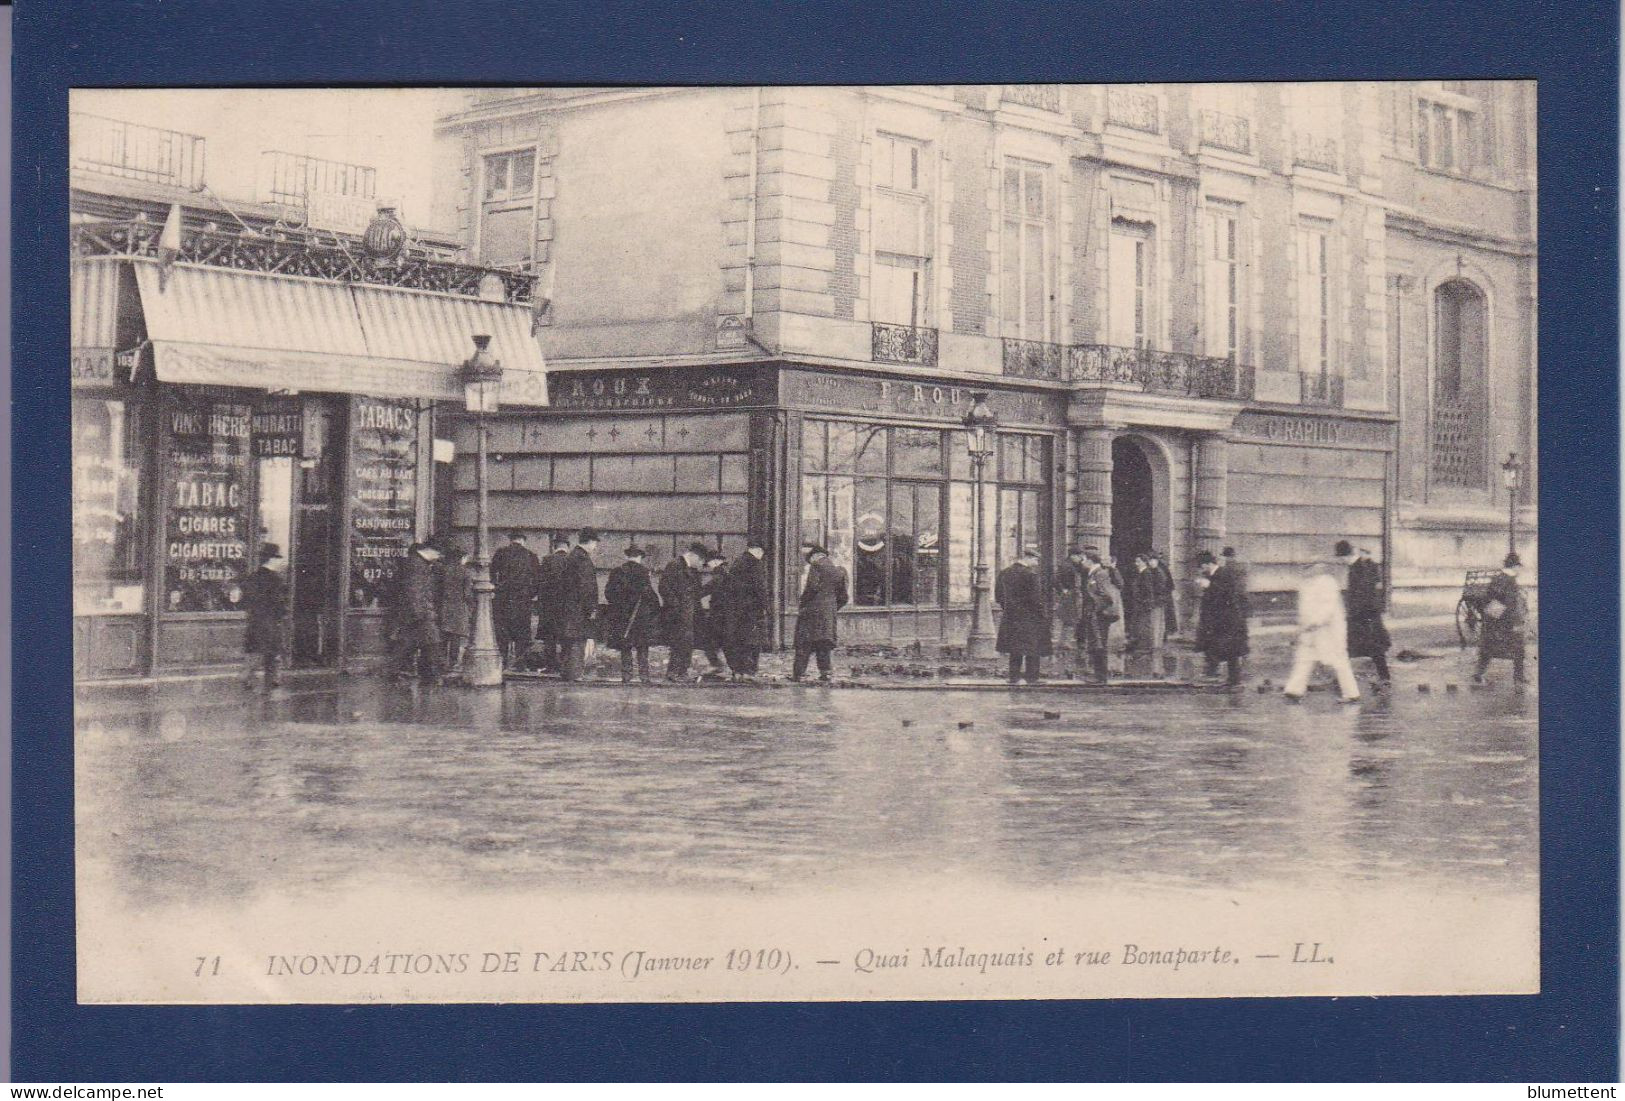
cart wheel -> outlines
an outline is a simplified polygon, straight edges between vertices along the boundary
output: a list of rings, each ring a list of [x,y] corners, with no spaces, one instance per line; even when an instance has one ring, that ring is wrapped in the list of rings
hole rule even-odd
[[[1473,646],[1478,641],[1480,624],[1480,612],[1465,596],[1458,601],[1455,612],[1455,623],[1461,647]]]

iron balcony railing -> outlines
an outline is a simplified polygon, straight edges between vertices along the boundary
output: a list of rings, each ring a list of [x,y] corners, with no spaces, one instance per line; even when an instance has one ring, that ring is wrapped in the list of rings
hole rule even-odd
[[[374,258],[360,249],[353,238],[347,241],[334,236],[279,228],[262,230],[183,226],[177,261],[271,274],[301,276],[337,282],[383,285],[477,297],[492,289],[491,279],[500,280],[506,301],[524,303],[532,301],[537,280],[532,274],[447,261],[419,246],[410,246],[400,259]],[[163,225],[142,217],[126,221],[86,223],[73,227],[73,251],[78,256],[158,257]]]
[[[1294,164],[1300,166],[1332,172],[1337,172],[1339,163],[1338,154],[1338,144],[1335,138],[1303,133],[1299,133],[1294,140]]]
[[[309,196],[314,194],[346,196],[362,199],[374,199],[376,186],[376,170],[369,166],[341,162],[269,149],[261,154],[259,187],[262,198],[268,201],[294,206],[305,206]]]
[[[1127,87],[1110,87],[1107,92],[1107,121],[1117,125],[1151,134],[1161,133],[1159,103],[1157,94]]]
[[[201,190],[205,181],[205,139],[199,136],[126,122],[81,112],[73,112],[70,117],[70,168],[121,178],[165,184],[190,190]]]
[[[876,322],[871,324],[871,356],[873,361],[935,367],[938,361],[938,331],[934,329]]]
[[[1004,102],[1013,103],[1047,111],[1059,113],[1062,109],[1060,85],[1051,84],[1009,84],[1004,86],[1001,98]]]
[[[1300,372],[1300,404],[1341,408],[1344,403],[1344,381],[1343,376],[1325,373]]]
[[[1143,391],[1222,400],[1250,400],[1254,393],[1254,371],[1250,365],[1239,364],[1228,358],[1132,347],[1092,344],[1074,344],[1067,349],[1067,381],[1074,383],[1128,385],[1139,386]]]
[[[1242,154],[1251,153],[1250,132],[1250,122],[1248,118],[1203,108],[1199,114],[1200,140],[1202,145]]]
[[[1047,342],[1010,338],[1002,338],[1002,366],[1004,375],[1024,378],[1057,381],[1063,381],[1065,350],[1062,345]]]

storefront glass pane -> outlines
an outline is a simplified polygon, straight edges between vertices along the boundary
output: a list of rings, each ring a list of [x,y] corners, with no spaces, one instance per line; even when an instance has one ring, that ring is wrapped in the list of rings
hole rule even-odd
[[[967,480],[973,477],[973,469],[969,454],[969,433],[962,430],[948,432],[949,440],[950,478],[958,480]]]
[[[833,561],[848,571],[848,577],[852,578],[854,541],[854,486],[852,478],[844,476],[832,476],[827,479],[828,493],[824,545]]]
[[[856,479],[854,486],[855,534],[854,563],[852,573],[853,604],[864,607],[883,606],[888,602],[886,592],[887,556],[886,485],[885,480],[874,478]]]
[[[950,485],[947,559],[948,594],[950,603],[960,605],[969,603],[971,595],[972,487],[970,483],[955,482]]]
[[[176,613],[236,610],[241,596],[241,583],[250,566],[251,429],[252,407],[199,394],[175,392],[169,398],[164,436],[166,453],[164,610]]]
[[[915,477],[940,477],[942,470],[942,433],[935,429],[896,428],[892,433],[893,461],[893,473],[898,476]]]
[[[1001,569],[1013,563],[1018,555],[1021,532],[1020,511],[1020,495],[1018,491],[1009,488],[1001,490],[999,502],[1000,507],[997,569]]]
[[[144,611],[144,541],[141,532],[142,437],[141,409],[118,399],[75,398],[72,404],[73,538],[74,615],[133,614]]]
[[[807,475],[802,480],[800,538],[803,544],[823,545],[825,541],[825,522],[827,511],[826,478],[821,475]]]
[[[350,606],[370,609],[386,607],[391,596],[394,578],[416,533],[418,414],[414,400],[355,397],[352,415],[353,453],[351,519]]]
[[[890,581],[891,603],[901,605],[916,603],[915,567],[914,487],[906,483],[894,483],[892,487],[887,548],[890,559]]]
[[[258,540],[275,544],[285,557],[290,554],[292,525],[292,490],[294,462],[290,457],[263,458],[258,461],[257,522],[256,536]],[[248,548],[253,565],[259,565],[259,546],[253,545]]]
[[[827,469],[826,460],[825,438],[827,426],[827,422],[810,418],[805,418],[802,427],[802,461],[803,471],[821,471]]]
[[[914,603],[918,605],[935,605],[939,602],[941,569],[940,516],[941,488],[934,485],[916,485],[914,489],[914,554],[912,578]]]

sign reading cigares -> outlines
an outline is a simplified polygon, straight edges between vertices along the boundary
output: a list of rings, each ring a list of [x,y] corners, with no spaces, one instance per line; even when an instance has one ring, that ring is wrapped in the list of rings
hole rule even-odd
[[[415,535],[417,507],[419,411],[414,400],[356,396],[352,407],[351,432],[353,439],[349,590],[352,608],[387,608],[396,573]]]
[[[232,611],[239,607],[242,581],[250,565],[250,511],[252,406],[199,393],[172,390],[164,406],[164,433],[167,471],[164,562],[165,610],[172,612]]]

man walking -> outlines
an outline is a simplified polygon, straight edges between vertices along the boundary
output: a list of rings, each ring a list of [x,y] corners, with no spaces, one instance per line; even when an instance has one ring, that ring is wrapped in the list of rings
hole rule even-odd
[[[408,678],[417,675],[438,684],[443,676],[443,648],[438,625],[436,561],[440,558],[440,552],[428,543],[412,543],[397,580],[399,603],[393,665],[397,675]]]
[[[1318,561],[1306,567],[1298,589],[1298,630],[1293,665],[1283,692],[1287,699],[1296,702],[1305,694],[1311,674],[1317,664],[1325,664],[1335,673],[1343,703],[1357,702],[1360,695],[1349,657],[1347,625],[1343,595],[1336,576],[1336,566]]]
[[[1109,572],[1103,564],[1100,548],[1091,545],[1081,548],[1081,561],[1078,566],[1079,614],[1075,634],[1079,655],[1087,660],[1092,682],[1103,686],[1109,680],[1109,646],[1111,626],[1122,618],[1121,595],[1111,581]]]
[[[246,614],[244,646],[243,688],[254,688],[256,663],[263,667],[264,684],[267,689],[279,686],[278,662],[283,646],[284,626],[288,610],[287,584],[281,572],[283,560],[279,545],[267,542],[260,547],[260,564],[242,583],[241,607]]]
[[[795,631],[792,682],[803,681],[810,658],[816,658],[821,683],[832,682],[832,652],[837,640],[837,613],[849,600],[849,587],[847,571],[830,560],[827,550],[816,543],[807,552],[808,570],[799,601],[799,612]]]
[[[557,591],[555,629],[561,648],[561,671],[564,681],[580,680],[585,668],[587,643],[590,637],[592,621],[597,609],[598,589],[596,568],[592,556],[599,542],[599,534],[594,528],[584,528],[579,532],[576,545],[569,553],[562,569]]]
[[[997,630],[996,651],[1008,656],[1008,684],[1015,685],[1024,679],[1030,684],[1037,684],[1041,678],[1041,659],[1051,651],[1049,618],[1037,569],[1041,557],[1037,547],[1025,547],[1017,561],[1000,572],[996,579],[994,598],[1002,611]]]
[[[1221,661],[1226,667],[1226,684],[1232,688],[1240,687],[1242,677],[1242,661],[1249,652],[1248,613],[1245,572],[1234,561],[1233,552],[1223,565],[1209,552],[1203,551],[1198,558],[1202,589],[1197,636],[1197,649],[1204,654],[1205,673],[1216,677]]]
[[[475,608],[472,578],[467,568],[468,552],[452,540],[446,540],[438,571],[438,621],[445,651],[446,669],[454,671],[460,669],[464,648],[471,634]]]
[[[758,674],[760,653],[764,642],[763,618],[768,608],[769,592],[764,563],[765,547],[761,540],[753,538],[747,542],[746,550],[729,569],[725,588],[722,630],[727,663],[735,680],[751,680]]]
[[[540,561],[537,578],[537,593],[535,604],[538,651],[536,665],[542,672],[561,672],[561,648],[558,633],[559,607],[562,582],[567,573],[567,564],[571,548],[568,533],[556,532],[551,537],[551,552]]]
[[[705,675],[719,679],[727,675],[728,667],[724,662],[722,626],[726,612],[728,563],[723,555],[715,551],[708,551],[704,559],[704,567],[699,579],[700,585],[695,627],[696,647],[706,657],[709,667]]]
[[[1482,685],[1491,659],[1506,659],[1512,662],[1514,684],[1521,687],[1527,683],[1525,672],[1525,630],[1527,607],[1518,580],[1521,558],[1515,552],[1505,555],[1502,571],[1493,578],[1486,590],[1481,624],[1478,656],[1473,682]]]
[[[687,680],[696,640],[695,633],[700,594],[699,568],[710,551],[702,543],[694,542],[661,570],[658,591],[661,606],[661,634],[668,649],[666,681],[681,682]]]
[[[539,563],[534,553],[528,549],[525,533],[515,530],[508,533],[509,542],[494,553],[490,563],[490,576],[495,589],[492,606],[495,634],[505,669],[517,668],[526,656],[533,636],[531,614],[537,591]]]
[[[622,684],[631,684],[634,657],[639,678],[645,685],[652,682],[649,654],[659,620],[661,604],[645,561],[645,551],[634,543],[624,551],[625,561],[610,573],[605,589],[607,644],[619,651]]]
[[[1380,689],[1391,685],[1391,675],[1386,656],[1392,642],[1383,622],[1384,592],[1381,570],[1366,547],[1355,548],[1346,540],[1341,540],[1334,547],[1336,557],[1348,564],[1345,602],[1347,617],[1347,644],[1350,658],[1366,657],[1371,659]]]

